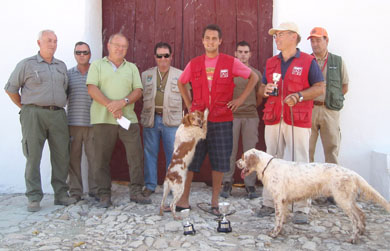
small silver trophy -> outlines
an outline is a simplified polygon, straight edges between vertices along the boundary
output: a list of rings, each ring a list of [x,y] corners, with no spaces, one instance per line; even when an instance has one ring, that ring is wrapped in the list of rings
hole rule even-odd
[[[195,235],[196,232],[192,223],[190,223],[191,220],[189,215],[190,211],[190,209],[185,209],[180,212],[183,220],[184,235]]]
[[[273,73],[273,80],[274,84],[278,84],[277,83],[280,79],[281,78],[281,74],[279,73]],[[278,96],[278,87],[274,87],[274,90],[270,93],[268,94],[271,96]]]
[[[220,232],[227,233],[232,232],[230,221],[226,219],[226,215],[228,212],[230,205],[230,203],[226,202],[220,202],[219,205],[220,212],[221,212],[223,217],[222,218],[220,221],[219,219],[217,231]]]

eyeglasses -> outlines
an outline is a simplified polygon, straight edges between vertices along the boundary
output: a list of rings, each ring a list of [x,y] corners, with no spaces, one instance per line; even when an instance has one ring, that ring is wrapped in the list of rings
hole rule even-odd
[[[280,32],[278,33],[273,35],[273,37],[274,39],[279,38],[281,38],[285,35],[291,33],[290,31],[283,31],[285,32]]]
[[[128,48],[128,45],[122,45],[115,43],[110,42],[110,44],[112,44],[115,48],[126,49]]]
[[[159,59],[163,58],[161,57],[168,58],[170,57],[170,54],[168,53],[164,54],[161,54],[163,55],[157,54],[156,53],[156,57]]]
[[[77,55],[82,55],[80,54],[87,55],[91,52],[87,51],[75,51],[76,56]]]

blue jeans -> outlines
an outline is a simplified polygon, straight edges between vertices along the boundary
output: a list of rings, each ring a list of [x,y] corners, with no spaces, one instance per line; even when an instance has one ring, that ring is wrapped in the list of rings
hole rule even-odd
[[[154,191],[157,185],[157,163],[160,145],[160,138],[162,137],[163,146],[165,154],[166,164],[166,169],[167,169],[171,160],[174,148],[174,144],[175,136],[178,127],[169,127],[164,125],[162,121],[162,116],[155,114],[154,127],[150,128],[144,127],[143,130],[144,152],[144,179],[145,187],[150,190]]]

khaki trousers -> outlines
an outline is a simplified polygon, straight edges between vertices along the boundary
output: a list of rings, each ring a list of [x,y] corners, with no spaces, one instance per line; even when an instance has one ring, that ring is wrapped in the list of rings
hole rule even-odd
[[[232,154],[230,158],[230,169],[228,173],[224,173],[223,179],[223,183],[228,182],[233,182],[233,177],[236,167],[236,159],[239,143],[240,133],[242,137],[243,150],[244,152],[250,149],[255,148],[258,141],[258,132],[259,118],[234,118],[233,123],[233,143]],[[256,182],[257,176],[256,172],[252,172],[249,176],[245,177],[244,182],[246,187],[250,186],[254,186]]]
[[[69,192],[71,196],[82,196],[83,192],[83,187],[81,167],[82,151],[84,145],[86,155],[88,164],[88,192],[95,194],[97,193],[97,188],[93,176],[93,170],[94,164],[93,162],[95,157],[94,153],[93,136],[93,132],[92,127],[84,126],[69,126],[70,141],[70,163],[68,181],[69,188]]]
[[[314,162],[314,157],[318,136],[320,135],[323,147],[325,158],[325,163],[333,163],[338,164],[338,157],[341,138],[341,133],[339,123],[339,119],[340,115],[339,111],[331,110],[324,106],[319,106],[315,105],[313,109],[312,118],[312,123],[309,152],[310,162]]]
[[[20,114],[20,120],[22,131],[22,143],[24,156],[26,157],[25,179],[26,185],[26,195],[29,201],[41,201],[43,197],[43,193],[41,185],[40,164],[45,141],[48,141],[52,171],[51,176],[51,184],[53,188],[55,199],[60,199],[68,195],[68,187],[66,180],[68,175],[69,161],[69,137],[66,114],[64,109],[56,110],[51,110],[45,109],[32,105],[23,105]]]
[[[143,167],[143,153],[139,127],[138,123],[132,123],[128,131],[118,125],[106,124],[97,124],[93,125],[95,153],[94,177],[98,190],[97,189],[99,197],[106,195],[111,196],[111,185],[110,162],[112,154],[118,138],[121,140],[125,148],[130,177],[130,181],[129,186],[131,194],[137,194],[141,192],[144,184]]]
[[[277,152],[277,158],[283,159],[285,149],[286,147],[291,156],[292,148],[292,126],[288,125],[283,120],[279,126],[279,124],[273,125],[265,125],[265,141],[268,153],[275,156]],[[295,161],[302,162],[309,162],[309,148],[310,128],[295,127],[294,128],[294,139],[295,157]],[[307,199],[309,200],[303,201],[295,202],[293,208],[293,212],[300,211],[306,213],[310,212],[311,199]],[[264,187],[263,190],[263,206],[274,207],[272,196]],[[279,128],[280,126],[280,136],[279,133]],[[279,145],[278,142],[278,137],[279,139]]]

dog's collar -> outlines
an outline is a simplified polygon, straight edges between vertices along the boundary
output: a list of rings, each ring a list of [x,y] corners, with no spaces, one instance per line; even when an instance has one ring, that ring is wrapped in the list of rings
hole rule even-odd
[[[275,157],[272,157],[268,162],[262,172],[262,176],[264,177],[264,173],[269,165],[270,163]]]

